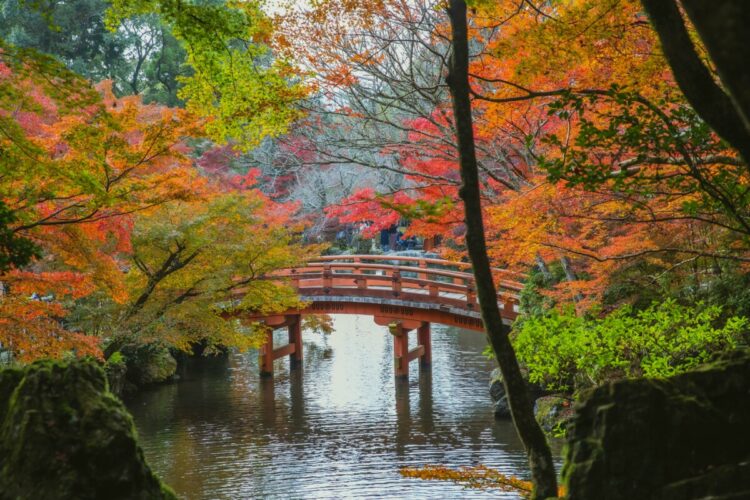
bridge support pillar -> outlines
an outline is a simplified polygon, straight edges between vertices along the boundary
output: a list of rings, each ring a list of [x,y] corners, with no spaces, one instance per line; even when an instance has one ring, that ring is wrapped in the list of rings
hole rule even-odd
[[[401,322],[389,325],[389,327],[394,340],[394,374],[396,378],[408,378],[409,370],[408,347],[408,334],[409,330],[404,327]]]
[[[301,315],[296,315],[292,318],[292,322],[288,327],[288,334],[289,344],[294,346],[294,350],[290,355],[290,368],[301,366],[303,358],[303,350],[301,328]]]
[[[273,377],[273,361],[288,355],[290,358],[290,367],[298,366],[302,360],[301,314],[293,314],[292,315],[276,316],[265,318],[264,322],[268,328],[265,341],[259,350],[259,368],[261,377]],[[289,335],[289,343],[283,346],[274,349],[273,338],[273,329],[287,327]]]
[[[424,348],[424,352],[420,357],[420,369],[429,369],[432,363],[431,356],[431,326],[429,322],[423,322],[421,326],[417,330],[417,343]]]
[[[409,370],[409,363],[416,359],[420,359],[420,370],[430,369],[431,363],[431,338],[430,323],[426,322],[410,320],[396,321],[388,323],[389,328],[394,340],[394,374],[397,379],[408,378]],[[409,351],[408,342],[409,330],[417,329],[417,346]],[[376,317],[376,323],[383,324],[384,322],[383,318]]]
[[[259,350],[259,368],[261,377],[273,377],[273,328],[268,328],[264,345]]]

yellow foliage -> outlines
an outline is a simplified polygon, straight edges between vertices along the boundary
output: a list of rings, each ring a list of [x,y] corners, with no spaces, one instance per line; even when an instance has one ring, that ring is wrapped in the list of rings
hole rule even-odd
[[[439,465],[426,465],[421,467],[404,467],[400,470],[400,474],[405,477],[427,480],[435,480],[450,481],[464,486],[468,488],[491,489],[498,489],[502,491],[518,493],[526,497],[530,496],[532,492],[532,482],[506,475],[494,469],[481,465],[460,467],[456,469]],[[564,496],[564,489],[560,486],[558,496]]]

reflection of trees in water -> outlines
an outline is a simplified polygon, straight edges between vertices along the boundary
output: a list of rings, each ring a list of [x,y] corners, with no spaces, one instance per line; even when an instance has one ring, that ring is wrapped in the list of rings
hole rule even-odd
[[[304,356],[303,366],[308,367],[309,371],[313,371],[323,362],[332,360],[335,353],[333,349],[328,344],[326,336],[323,336],[322,342],[323,346],[315,342],[303,342],[303,358]]]

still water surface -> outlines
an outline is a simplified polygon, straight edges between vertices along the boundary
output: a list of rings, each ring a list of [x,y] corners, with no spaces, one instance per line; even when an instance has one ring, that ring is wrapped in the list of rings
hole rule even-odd
[[[399,467],[436,464],[453,466],[483,464],[513,475],[528,477],[524,454],[511,423],[494,420],[487,387],[492,364],[481,355],[485,342],[483,334],[433,325],[433,364],[431,374],[420,374],[417,361],[413,362],[408,383],[394,382],[391,335],[365,316],[335,316],[335,332],[327,336],[307,332],[304,337],[304,368],[290,371],[288,360],[276,360],[274,380],[259,379],[256,354],[234,355],[225,360],[206,363],[179,382],[139,393],[126,402],[133,414],[147,459],[160,476],[185,499],[293,498],[498,498],[505,494],[464,489],[451,483],[402,478],[398,473]],[[277,345],[283,343],[286,331],[278,331]]]

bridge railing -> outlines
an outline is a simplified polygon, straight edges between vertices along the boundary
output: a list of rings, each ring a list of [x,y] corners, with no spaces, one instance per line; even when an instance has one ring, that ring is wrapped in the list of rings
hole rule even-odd
[[[346,255],[316,257],[302,266],[277,272],[272,276],[288,278],[301,295],[353,296],[368,297],[375,300],[392,298],[423,302],[428,302],[478,311],[474,276],[469,271],[471,264],[429,258],[383,255]],[[515,316],[519,293],[522,287],[519,281],[520,275],[504,270],[497,270],[498,300],[506,316]]]

